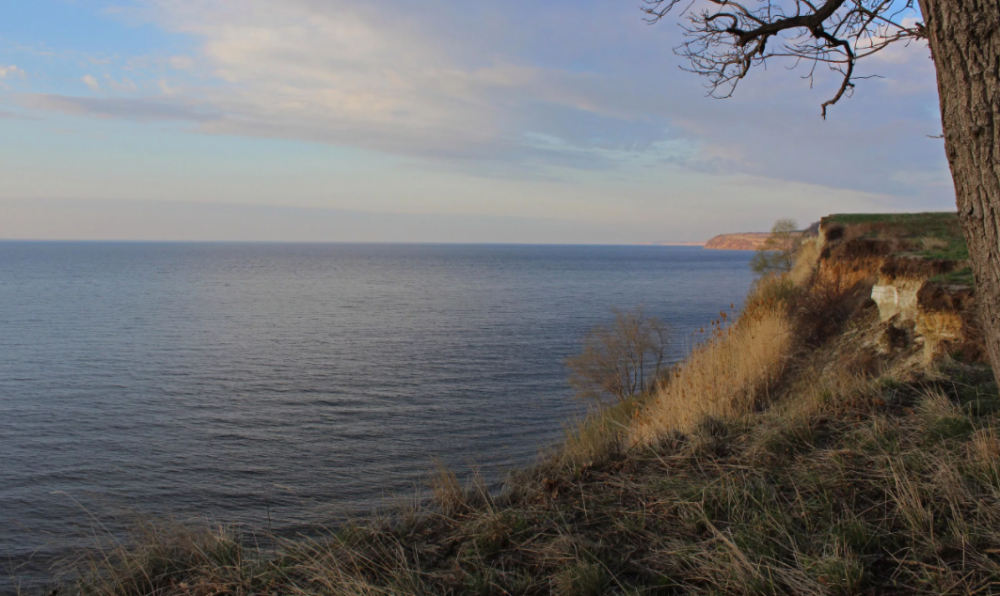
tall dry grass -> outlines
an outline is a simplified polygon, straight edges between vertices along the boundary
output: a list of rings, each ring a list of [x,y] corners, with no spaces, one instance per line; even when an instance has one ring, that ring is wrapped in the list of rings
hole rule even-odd
[[[232,528],[223,527],[189,526],[173,523],[140,520],[130,531],[127,540],[80,554],[80,559],[67,562],[76,577],[75,592],[81,596],[141,596],[168,592],[199,594],[215,594],[230,593],[235,588],[269,581],[270,570],[260,564],[266,555],[259,547],[247,547],[245,538]]]
[[[673,431],[689,432],[707,417],[726,418],[744,415],[770,400],[772,388],[780,379],[792,354],[793,341],[791,325],[784,300],[790,291],[790,284],[786,277],[769,277],[759,281],[738,320],[727,328],[721,320],[712,325],[708,338],[694,350],[687,360],[676,368],[668,379],[636,415],[631,428],[632,443],[648,444]]]
[[[803,240],[800,244],[791,269],[789,273],[789,278],[796,287],[806,287],[811,281],[818,267],[822,249],[822,236]]]

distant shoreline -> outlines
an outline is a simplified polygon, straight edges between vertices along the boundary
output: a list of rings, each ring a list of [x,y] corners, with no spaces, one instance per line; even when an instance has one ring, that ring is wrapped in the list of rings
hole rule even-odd
[[[705,242],[640,242],[635,245],[642,246],[684,246],[701,247],[705,246]]]
[[[771,235],[765,231],[760,233],[742,233],[724,234],[716,236],[709,240],[704,246],[706,249],[723,250],[733,250],[754,251],[760,249]]]
[[[642,246],[680,246],[701,247],[711,250],[729,250],[752,251],[758,250],[766,241],[770,237],[770,233],[764,232],[747,232],[716,235],[708,241],[698,242],[642,242],[636,244]]]

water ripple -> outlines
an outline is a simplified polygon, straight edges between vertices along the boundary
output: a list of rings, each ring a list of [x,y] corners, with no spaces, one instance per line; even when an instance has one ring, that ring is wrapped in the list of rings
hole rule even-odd
[[[286,533],[329,522],[332,514],[369,509],[387,495],[408,491],[424,477],[434,456],[460,468],[472,460],[488,473],[530,460],[538,448],[559,438],[562,422],[581,411],[570,395],[562,362],[589,327],[607,318],[611,306],[630,307],[640,303],[675,326],[676,357],[691,345],[690,333],[742,298],[750,281],[747,254],[674,247],[592,247],[56,243],[0,243],[0,554],[8,574],[29,582],[44,579],[50,560],[89,542],[95,518],[113,534],[131,517],[123,512],[188,519],[206,518],[264,528]],[[0,591],[12,589],[10,580],[0,580]]]

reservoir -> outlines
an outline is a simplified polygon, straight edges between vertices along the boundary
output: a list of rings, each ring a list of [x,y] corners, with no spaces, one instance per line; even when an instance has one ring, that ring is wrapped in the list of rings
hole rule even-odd
[[[573,399],[563,359],[575,352],[588,328],[611,319],[611,308],[642,306],[672,326],[671,358],[680,358],[697,340],[697,330],[743,299],[752,279],[749,252],[715,251],[693,247],[609,246],[111,243],[0,242],[0,566],[0,593],[46,581],[53,561],[93,544],[96,536],[114,539],[133,519],[209,520],[282,535],[308,533],[415,491],[438,458],[461,472],[475,465],[494,480],[507,467],[528,464],[540,448],[559,440],[566,422],[584,412],[585,405]]]

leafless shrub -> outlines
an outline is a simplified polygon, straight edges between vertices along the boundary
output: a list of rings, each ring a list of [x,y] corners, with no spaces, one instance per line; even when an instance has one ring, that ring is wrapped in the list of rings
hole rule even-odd
[[[856,287],[845,288],[839,283],[827,282],[817,284],[808,292],[797,296],[792,305],[792,310],[796,323],[794,329],[799,341],[806,345],[818,345],[836,334],[855,311],[864,294],[863,290]]]
[[[615,319],[611,325],[598,325],[584,339],[581,353],[566,360],[571,372],[569,382],[576,390],[579,397],[604,402],[609,400],[624,401],[651,390],[659,377],[663,363],[668,340],[668,330],[665,324],[655,317],[647,315],[641,306],[630,311],[614,310]]]

